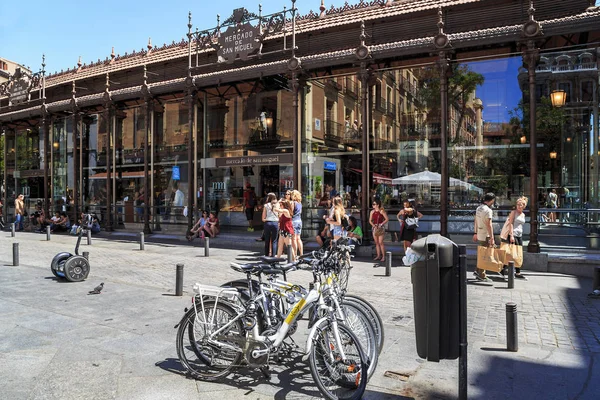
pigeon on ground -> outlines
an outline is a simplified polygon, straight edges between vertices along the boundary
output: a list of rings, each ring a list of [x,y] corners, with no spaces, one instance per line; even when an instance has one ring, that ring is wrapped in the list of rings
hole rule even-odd
[[[101,283],[91,291],[87,293],[89,294],[87,295],[96,294],[100,294],[103,288],[104,284],[104,282]]]

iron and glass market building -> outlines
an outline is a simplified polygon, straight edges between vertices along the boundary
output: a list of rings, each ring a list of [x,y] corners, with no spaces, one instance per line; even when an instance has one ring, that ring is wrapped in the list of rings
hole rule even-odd
[[[83,211],[97,211],[105,229],[184,230],[201,209],[216,211],[223,229],[247,226],[242,193],[249,183],[261,199],[270,191],[280,196],[288,189],[301,190],[306,235],[316,234],[327,198],[340,193],[346,206],[364,225],[374,199],[379,198],[393,218],[404,200],[414,199],[425,216],[420,225],[422,230],[451,236],[472,233],[472,211],[486,192],[495,192],[502,217],[520,195],[529,197],[527,231],[530,251],[539,251],[538,240],[543,234],[577,236],[588,247],[596,247],[600,182],[599,80],[600,8],[591,0],[439,0],[384,0],[327,8],[322,2],[319,12],[302,13],[292,1],[280,12],[263,16],[260,10],[238,9],[213,28],[195,27],[190,14],[188,27],[181,26],[186,39],[159,48],[149,42],[145,49],[84,64],[56,73],[17,71],[0,85],[0,130],[2,137],[4,219],[11,221],[15,194],[24,193],[31,208],[39,198],[48,212],[65,210],[74,216]],[[559,209],[552,215],[546,207],[548,192],[557,192]]]

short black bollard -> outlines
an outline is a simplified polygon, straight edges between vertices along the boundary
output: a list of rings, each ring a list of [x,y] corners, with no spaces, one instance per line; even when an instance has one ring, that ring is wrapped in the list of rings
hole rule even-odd
[[[293,258],[293,252],[292,245],[289,245],[287,248],[287,261],[288,263],[292,263],[294,261]]]
[[[84,250],[83,254],[82,254],[85,259],[89,261],[89,252],[85,251]]]
[[[207,235],[204,240],[205,240],[204,245],[205,253],[205,257],[209,257],[209,238]]]
[[[385,276],[391,276],[392,258],[392,253],[388,251],[387,253],[386,251],[386,261],[385,272]]]
[[[92,245],[91,231],[89,228],[87,231],[87,245]]]
[[[176,267],[176,296],[182,296],[183,292],[183,274],[184,264],[177,264]]]
[[[509,261],[508,266],[508,289],[513,289],[514,287],[515,272],[514,261]]]
[[[13,266],[19,266],[19,243],[13,243]]]
[[[140,232],[140,250],[144,250],[145,248],[145,239],[144,232]]]
[[[49,241],[51,240],[51,230],[50,226],[46,226],[46,240]]]
[[[507,340],[507,350],[509,351],[518,352],[518,332],[517,311],[517,307],[516,303],[510,302],[505,304],[506,310],[506,318]]]
[[[11,237],[15,237],[15,223],[11,223]]]
[[[593,284],[592,291],[600,289],[600,266],[599,268],[598,266],[594,268],[593,275]]]

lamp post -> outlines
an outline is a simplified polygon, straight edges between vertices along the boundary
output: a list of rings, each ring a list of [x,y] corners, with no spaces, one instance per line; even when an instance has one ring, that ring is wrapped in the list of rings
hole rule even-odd
[[[550,95],[551,102],[553,107],[558,108],[560,108],[564,106],[566,102],[566,91],[562,90],[558,89],[560,90],[553,90]]]

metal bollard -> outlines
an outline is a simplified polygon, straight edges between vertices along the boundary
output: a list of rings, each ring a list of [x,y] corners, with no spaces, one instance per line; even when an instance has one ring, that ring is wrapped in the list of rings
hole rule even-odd
[[[46,226],[46,240],[49,241],[51,240],[51,230],[50,226]]]
[[[205,257],[209,257],[209,237],[207,236],[206,235],[204,244],[205,252]]]
[[[293,258],[293,254],[292,247],[290,244],[287,248],[287,261],[288,263],[292,263],[294,261]]]
[[[15,237],[15,223],[11,223],[11,237]]]
[[[391,276],[392,258],[392,254],[389,250],[387,253],[386,251],[386,261],[385,272],[385,276]]]
[[[13,266],[19,266],[19,243],[13,243]]]
[[[514,286],[515,272],[514,261],[509,261],[508,266],[508,288],[513,290]]]
[[[91,231],[89,228],[87,231],[87,245],[92,245]]]
[[[89,252],[85,251],[84,250],[83,254],[82,254],[85,259],[89,261]]]
[[[140,250],[144,250],[145,248],[145,239],[144,232],[140,232]]]
[[[506,310],[506,318],[507,340],[507,350],[509,351],[518,352],[518,332],[517,311],[517,307],[516,303],[510,302],[505,304]]]
[[[594,268],[593,275],[593,284],[592,291],[595,290],[600,289],[600,266],[599,268],[598,266]]]
[[[176,296],[182,296],[183,292],[183,274],[184,264],[177,264],[176,267]]]

